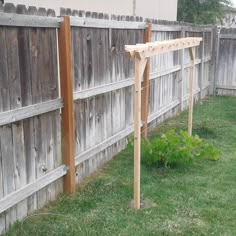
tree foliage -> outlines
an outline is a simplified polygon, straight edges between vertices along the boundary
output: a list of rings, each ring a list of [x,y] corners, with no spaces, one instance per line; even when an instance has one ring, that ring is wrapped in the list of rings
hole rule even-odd
[[[178,21],[182,21],[187,22],[199,24],[215,24],[218,22],[222,21],[222,20],[224,16],[224,6],[227,5],[231,5],[231,0],[178,0]]]

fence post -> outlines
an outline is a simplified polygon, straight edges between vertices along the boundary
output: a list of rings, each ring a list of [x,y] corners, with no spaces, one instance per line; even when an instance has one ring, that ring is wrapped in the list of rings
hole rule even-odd
[[[58,31],[59,55],[60,73],[61,95],[64,102],[64,106],[62,110],[62,153],[64,164],[68,166],[69,170],[64,178],[64,191],[70,194],[74,193],[76,189],[75,180],[75,166],[74,143],[75,139],[74,128],[73,92],[72,69],[71,43],[71,34],[70,17],[65,15]]]
[[[211,79],[210,84],[211,82],[210,91],[210,95],[211,95],[215,96],[216,94],[217,70],[218,57],[219,45],[219,35],[218,28],[219,27],[215,26],[212,33],[212,56],[211,73]]]
[[[213,95],[215,96],[217,95],[216,86],[217,88],[218,72],[218,66],[219,58],[220,42],[220,28],[216,27],[216,37],[215,42],[216,40],[215,51],[216,49],[215,56],[215,64],[214,73],[213,88]]]
[[[142,85],[142,97],[141,106],[142,108],[141,113],[141,117],[143,125],[141,131],[142,138],[147,138],[148,124],[149,106],[149,102],[150,84],[150,79],[149,81],[150,73],[150,58],[148,58],[147,61],[144,73],[144,77]],[[152,32],[152,24],[150,23],[148,23],[144,33],[144,43],[151,42]]]
[[[202,37],[203,41],[202,39],[201,55],[201,60],[200,75],[199,85],[200,91],[200,101],[203,97],[203,84],[204,74],[205,56],[205,45],[204,41],[205,35],[204,29],[203,29],[202,33]]]
[[[184,109],[184,100],[183,102],[184,96],[184,58],[185,54],[184,53],[184,49],[182,49],[181,52],[181,57],[180,55],[181,63],[180,61],[181,65],[181,74],[180,78],[178,82],[179,91],[178,91],[180,103],[180,110],[183,111]],[[181,33],[181,38],[184,38],[185,36],[185,32],[184,28],[182,28]]]

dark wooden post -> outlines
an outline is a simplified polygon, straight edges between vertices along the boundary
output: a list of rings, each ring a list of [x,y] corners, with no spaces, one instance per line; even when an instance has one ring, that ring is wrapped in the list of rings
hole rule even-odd
[[[76,188],[75,181],[75,165],[74,144],[75,140],[74,121],[73,98],[73,92],[72,69],[71,44],[71,35],[70,16],[64,16],[64,20],[61,24],[60,28],[58,32],[59,51],[60,71],[61,95],[64,102],[64,106],[62,110],[62,153],[64,164],[69,167],[67,174],[64,178],[64,188],[65,192],[70,194],[74,193]]]
[[[214,51],[215,49],[214,55],[215,53],[214,58],[214,78],[212,82],[213,84],[213,96],[216,96],[217,94],[216,88],[217,88],[218,72],[219,71],[218,68],[219,58],[220,42],[221,38],[220,40],[220,28],[216,27],[215,28],[215,35],[214,33],[215,38],[214,39],[215,43],[214,48],[215,46]]]
[[[141,113],[141,117],[143,124],[141,131],[142,138],[147,138],[148,124],[149,105],[149,101],[150,83],[150,79],[149,81],[150,73],[150,58],[147,59],[146,67],[144,73],[144,79],[142,85],[143,90],[142,91],[142,102],[141,100],[142,106],[141,104],[142,109]],[[152,24],[149,23],[147,26],[146,30],[145,28],[144,39],[144,43],[151,42],[152,32]]]

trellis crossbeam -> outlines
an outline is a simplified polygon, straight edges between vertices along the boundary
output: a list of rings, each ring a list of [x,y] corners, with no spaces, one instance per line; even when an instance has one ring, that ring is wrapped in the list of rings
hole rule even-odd
[[[136,56],[141,59],[142,58],[149,58],[149,57],[168,52],[180,50],[181,49],[195,47],[199,45],[203,38],[199,37],[189,37],[187,38],[178,39],[163,41],[159,41],[142,44],[131,45],[127,45],[126,44],[125,49],[129,54],[132,59]]]

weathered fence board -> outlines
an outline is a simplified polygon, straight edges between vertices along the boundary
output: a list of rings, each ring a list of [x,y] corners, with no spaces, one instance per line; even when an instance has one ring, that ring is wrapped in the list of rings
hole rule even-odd
[[[61,141],[60,109],[63,105],[62,101],[58,99],[59,93],[58,81],[57,46],[56,26],[35,28],[35,25],[29,25],[25,27],[13,24],[11,20],[11,24],[1,24],[0,29],[0,37],[1,41],[0,50],[0,139],[1,146],[0,153],[0,177],[1,181],[0,188],[0,199],[6,199],[17,192],[23,191],[26,186],[30,185],[49,172],[62,165],[61,152],[60,153]],[[4,212],[0,214],[0,232],[2,232],[18,219],[19,220],[36,210],[41,208],[56,198],[57,195],[62,192],[62,179],[46,185],[44,189],[38,189],[29,196],[20,199],[13,204]],[[15,6],[11,4],[5,4],[4,11],[10,14],[17,19],[25,19],[31,15],[44,15],[44,19],[53,14],[52,10],[48,12],[44,9],[38,10],[32,6],[27,10],[25,6],[21,5]],[[57,22],[56,17],[53,22]]]
[[[8,88],[7,84],[8,74],[7,66],[7,62],[6,57],[7,59],[6,45],[5,28],[1,27],[0,28],[0,39],[1,43],[0,52],[0,94],[1,97],[0,102],[0,112],[4,111],[9,110],[8,106],[9,100]],[[0,127],[0,145],[1,143],[0,156],[1,160],[0,165],[0,180],[1,178],[0,185],[0,199],[3,198],[6,193],[4,192],[6,191],[4,187],[4,180],[6,177],[4,172],[3,159],[5,159],[5,154],[4,152],[6,139],[5,134],[5,129],[2,128],[4,127]],[[4,212],[5,213],[0,213],[0,232],[4,232],[6,228],[6,213]]]
[[[24,186],[16,191],[8,195],[0,201],[0,212],[3,212],[22,201],[26,200],[25,199],[41,189],[50,184],[54,182],[65,175],[67,172],[67,167],[63,165],[57,168],[56,168],[52,171],[33,182],[29,184]],[[25,215],[22,216],[25,217]]]
[[[59,27],[60,18],[52,18],[36,16],[29,16],[13,14],[6,14],[0,13],[0,25],[3,26],[8,26],[27,27],[31,27],[54,28]]]
[[[235,29],[231,29],[221,28],[217,36],[218,40],[217,52],[216,69],[215,87],[217,96],[218,95],[229,96],[236,96],[236,92],[235,88],[236,84],[236,50],[236,31]]]
[[[115,20],[120,21],[128,19],[126,17],[112,16],[110,21],[106,23],[106,17],[101,14],[78,12],[72,19],[72,41],[74,68],[74,94],[75,106],[76,140],[76,165],[79,165],[77,169],[78,181],[85,176],[84,172],[94,169],[99,164],[100,154],[95,155],[103,150],[103,157],[105,160],[109,149],[104,143],[110,142],[116,134],[122,132],[133,123],[133,83],[132,79],[134,74],[132,64],[123,53],[123,48],[124,44],[133,44],[143,40],[143,30],[118,29],[108,26]],[[151,77],[150,114],[153,120],[163,114],[178,107],[179,102],[175,99],[180,99],[180,94],[178,94],[178,85],[181,80],[180,75],[181,69],[180,56],[178,52],[173,52],[166,55],[162,55],[152,61],[152,66]],[[188,33],[185,35],[194,36],[200,36],[211,35],[212,28],[187,26],[183,25],[171,26],[156,25],[153,31],[153,35],[157,34],[157,40],[171,39],[180,37],[180,32],[184,28]],[[196,96],[199,98],[199,92],[203,93],[203,98],[207,93],[202,91],[208,88],[209,84],[205,82],[204,74],[209,81],[209,72],[208,68],[205,64],[209,65],[211,58],[211,54],[206,54],[204,49],[208,43],[208,41],[197,50],[195,89]],[[185,74],[184,91],[182,95],[182,99],[187,106],[189,81],[188,80],[191,65],[187,54],[184,55],[186,59],[183,65],[183,70]],[[80,22],[81,18],[76,18],[77,15],[81,17],[85,14],[91,25],[74,24],[75,21]],[[98,17],[105,18],[100,23],[104,25],[97,27],[94,23]],[[73,11],[64,11],[69,15]],[[116,152],[119,147],[112,147]],[[164,33],[164,28],[169,31]],[[197,79],[201,74],[201,80]],[[89,28],[93,25],[93,29]]]
[[[3,163],[3,167],[7,172],[4,179],[5,183],[4,189],[6,189],[6,195],[10,194],[20,188],[21,182],[23,186],[25,183],[25,159],[24,148],[19,144],[24,145],[23,139],[23,122],[19,121],[18,123],[12,124],[11,128],[6,128],[9,143],[13,143],[10,145],[5,143],[8,147],[11,151],[5,153],[5,160]],[[21,88],[20,79],[19,54],[17,37],[18,33],[17,27],[7,28],[6,26],[5,30],[7,58],[8,75],[9,97],[9,104],[10,102],[9,110],[19,108],[23,105],[22,104]],[[25,214],[24,208],[27,203],[23,202],[9,210],[9,214],[6,214],[6,225],[8,226],[14,222],[18,217],[18,212],[23,211]],[[12,4],[6,4],[5,7],[5,12],[10,13],[15,13],[17,8]],[[21,156],[22,160],[19,167],[17,159]],[[21,175],[23,177],[20,181],[16,179]]]
[[[125,29],[112,27],[112,29],[106,28],[97,28],[92,29],[84,26],[75,26],[72,22],[72,42],[74,66],[74,88],[75,110],[76,138],[76,144],[75,151],[78,158],[77,164],[83,163],[77,167],[78,181],[86,174],[87,175],[105,161],[105,159],[109,159],[121,149],[125,147],[125,139],[119,143],[119,139],[99,151],[99,149],[94,149],[94,155],[89,157],[92,161],[82,163],[83,158],[79,155],[102,143],[126,128],[132,123],[132,102],[133,97],[132,88],[127,87],[134,84],[130,77],[130,63],[125,54],[123,46],[127,43],[143,42],[143,31]],[[96,18],[103,18],[102,22],[108,21],[107,15],[92,13],[91,15],[87,14],[87,17]],[[119,17],[113,16],[111,21],[116,21],[122,23],[122,21],[117,21]]]

